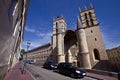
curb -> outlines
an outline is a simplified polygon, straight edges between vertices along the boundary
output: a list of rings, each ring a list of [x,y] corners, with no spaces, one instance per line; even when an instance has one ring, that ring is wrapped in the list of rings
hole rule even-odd
[[[102,79],[90,76],[85,76],[88,77],[93,78],[99,80],[105,80],[103,79]]]
[[[30,73],[30,76],[34,79],[32,80],[36,80],[34,76],[32,75],[28,69],[26,69],[28,73],[29,75]]]

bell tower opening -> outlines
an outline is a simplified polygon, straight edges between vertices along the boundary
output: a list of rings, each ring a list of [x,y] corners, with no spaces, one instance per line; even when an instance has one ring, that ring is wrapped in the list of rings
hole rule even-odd
[[[94,10],[94,8],[90,6],[90,8],[85,7],[85,10],[81,10],[80,13],[81,18],[83,26],[84,27],[92,27],[98,25],[98,23]]]

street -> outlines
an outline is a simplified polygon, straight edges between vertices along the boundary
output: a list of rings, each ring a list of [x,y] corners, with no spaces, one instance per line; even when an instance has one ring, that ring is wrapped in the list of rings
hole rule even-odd
[[[36,80],[98,80],[93,78],[87,77],[85,77],[81,79],[77,78],[79,79],[76,79],[63,75],[56,72],[54,72],[50,70],[45,69],[39,66],[38,66],[27,64],[27,68],[33,76],[35,79]]]

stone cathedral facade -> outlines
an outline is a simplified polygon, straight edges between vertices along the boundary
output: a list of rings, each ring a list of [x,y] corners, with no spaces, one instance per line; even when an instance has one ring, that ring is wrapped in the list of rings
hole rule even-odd
[[[84,10],[80,10],[79,15],[80,13],[80,17],[77,18],[77,23],[76,21],[77,27],[76,25],[76,30],[67,30],[66,22],[64,18],[62,17],[58,17],[54,19],[53,24],[53,33],[51,43],[51,45],[45,47],[51,47],[50,51],[48,53],[48,59],[47,59],[43,61],[50,60],[51,60],[57,63],[64,62],[68,62],[73,63],[78,66],[78,67],[87,69],[98,68],[104,68],[103,65],[105,66],[107,59],[108,59],[107,56],[103,41],[101,34],[101,32],[99,26],[99,22],[97,20],[96,15],[93,7],[91,3],[89,8],[84,7],[86,8]],[[38,48],[37,47],[38,51],[36,52],[39,52],[42,46],[40,46],[40,49]],[[33,49],[31,54],[37,50],[35,48],[35,50]],[[40,55],[45,55],[41,53]],[[37,56],[38,58],[38,55]]]
[[[93,6],[92,5],[88,8],[85,8],[85,10],[80,10],[80,19],[78,16],[76,30],[67,30],[66,27],[66,22],[64,18],[63,17],[59,17],[54,20],[53,24],[53,28],[52,45],[53,53],[55,57],[56,58],[52,58],[58,63],[63,62],[72,62],[76,64],[77,66],[85,68],[91,68],[95,65],[100,61],[103,60],[107,60],[107,56],[106,52],[102,38],[99,26],[99,24],[96,17]]]

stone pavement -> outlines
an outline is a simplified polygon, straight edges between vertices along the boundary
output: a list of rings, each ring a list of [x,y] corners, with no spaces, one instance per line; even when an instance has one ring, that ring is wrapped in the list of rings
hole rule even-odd
[[[26,70],[26,73],[22,74],[21,69],[23,68],[23,64],[19,62],[11,69],[10,70],[5,77],[5,79],[3,80],[34,80],[34,79],[29,72],[29,71]]]

